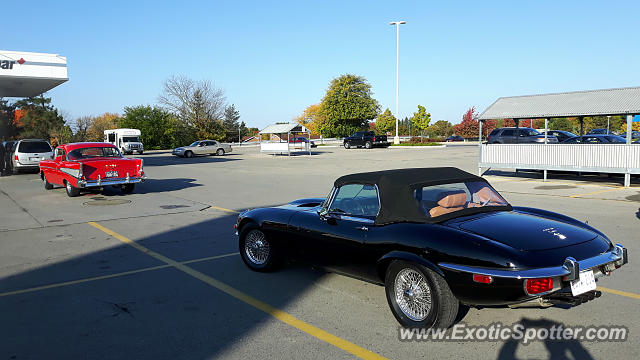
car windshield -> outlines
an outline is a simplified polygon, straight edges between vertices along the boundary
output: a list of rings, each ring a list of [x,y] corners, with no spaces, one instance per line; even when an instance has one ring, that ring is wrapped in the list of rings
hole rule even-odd
[[[500,195],[486,182],[478,181],[476,182],[463,182],[421,187],[417,188],[414,192],[414,196],[421,206],[421,208],[427,216],[433,218],[465,209],[487,207],[503,207],[509,205],[505,199]]]
[[[24,141],[19,143],[18,152],[23,153],[40,153],[51,152],[52,150],[50,146],[47,142],[41,141]]]
[[[122,157],[120,153],[116,148],[112,147],[87,147],[73,150],[68,153],[68,160],[77,160],[91,158],[107,157],[114,158],[118,158]]]
[[[125,136],[127,137],[123,137],[122,140],[124,142],[139,142],[139,138],[136,136]]]

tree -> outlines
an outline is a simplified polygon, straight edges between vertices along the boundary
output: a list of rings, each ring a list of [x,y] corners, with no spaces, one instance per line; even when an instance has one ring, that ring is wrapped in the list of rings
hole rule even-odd
[[[350,74],[346,74],[333,79],[321,103],[321,114],[325,116],[325,120],[319,126],[320,133],[326,137],[341,137],[350,135],[354,132],[367,127],[369,121],[375,119],[380,110],[379,104],[372,96],[371,86],[364,77]]]
[[[236,110],[233,104],[226,107],[224,113],[223,127],[225,131],[225,137],[224,141],[229,142],[233,142],[238,140],[239,135],[242,136],[240,123],[238,121],[240,118],[240,113]]]
[[[395,116],[391,112],[388,108],[381,114],[379,114],[375,123],[377,131],[382,134],[386,134],[388,132],[395,130],[396,120]]]
[[[438,120],[427,128],[427,132],[428,132],[430,136],[439,137],[446,137],[452,135],[455,131],[455,130],[450,122],[443,120]]]
[[[574,126],[574,124],[567,118],[551,118],[548,122],[548,128],[552,130],[560,130],[564,131],[573,132],[575,131]]]
[[[307,107],[299,117],[293,118],[295,122],[303,126],[309,130],[312,136],[316,136],[320,135],[319,129],[322,124],[326,118],[321,111],[321,104],[315,104]]]
[[[15,103],[16,107],[21,109],[24,113],[20,120],[19,135],[23,138],[41,138],[51,141],[51,137],[52,133],[59,131],[65,126],[65,120],[58,114],[58,110],[51,105],[51,98],[46,98],[42,95],[39,97],[31,97],[20,100]]]
[[[223,140],[226,135],[222,122],[226,101],[223,90],[215,88],[209,80],[195,81],[187,77],[174,75],[165,81],[163,85],[163,92],[159,97],[159,101],[165,109],[172,113],[189,127],[194,127],[197,138],[206,139],[204,138]]]
[[[424,134],[424,131],[428,128],[431,118],[431,114],[426,112],[426,108],[424,106],[418,105],[418,111],[414,113],[410,120],[412,129],[413,127],[422,134]]]
[[[83,116],[76,119],[75,127],[76,129],[73,137],[74,141],[79,142],[88,141],[88,132],[89,128],[93,125],[94,118],[90,116]]]
[[[106,130],[118,128],[119,115],[112,113],[105,113],[101,115],[93,118],[93,120],[87,130],[87,135],[86,137],[88,141],[104,141],[104,130]]]
[[[467,110],[463,116],[461,123],[454,126],[456,130],[456,134],[466,138],[470,138],[477,137],[479,132],[478,128],[479,126],[477,117],[478,117],[475,107],[472,107]]]
[[[124,115],[119,122],[119,127],[140,129],[145,149],[163,149],[177,147],[185,144],[176,144],[172,135],[174,133],[171,127],[177,125],[170,120],[175,117],[165,109],[156,106],[152,107],[148,105],[141,105],[133,107],[125,107],[124,111]]]

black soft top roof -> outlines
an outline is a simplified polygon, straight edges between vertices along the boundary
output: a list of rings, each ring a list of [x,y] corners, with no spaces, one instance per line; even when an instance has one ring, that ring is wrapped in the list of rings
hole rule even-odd
[[[413,193],[416,188],[435,185],[473,181],[487,182],[483,178],[453,167],[435,167],[431,168],[415,168],[388,170],[346,175],[339,178],[333,183],[336,188],[348,184],[362,184],[377,185],[380,199],[380,210],[374,222],[380,225],[395,222],[437,222],[433,219],[428,217],[421,208]],[[445,215],[437,218],[438,221],[446,220],[449,216]]]

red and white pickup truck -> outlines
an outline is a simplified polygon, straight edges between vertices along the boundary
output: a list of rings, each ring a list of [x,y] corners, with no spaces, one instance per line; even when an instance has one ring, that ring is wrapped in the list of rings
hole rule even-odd
[[[43,160],[39,162],[40,173],[45,189],[50,190],[55,185],[61,185],[65,187],[68,196],[73,197],[78,196],[82,188],[100,187],[110,185],[120,187],[124,193],[131,193],[134,189],[136,183],[143,182],[146,178],[143,168],[143,159],[137,159],[125,158],[113,144],[105,143],[85,142],[87,143],[74,143],[61,145],[56,148],[53,160]]]

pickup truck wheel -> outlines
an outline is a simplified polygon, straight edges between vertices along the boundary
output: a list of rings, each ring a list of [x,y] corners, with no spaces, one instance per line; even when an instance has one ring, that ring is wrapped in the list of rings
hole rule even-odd
[[[139,151],[139,153],[138,151],[139,155],[143,155],[143,152],[145,151]]]
[[[135,187],[135,184],[125,184],[121,185],[121,191],[126,194],[129,194],[133,192]]]
[[[191,151],[186,151],[184,154],[185,157],[188,158],[192,158],[193,156],[193,152]]]
[[[344,142],[344,145],[345,149],[350,149],[350,144],[348,142]]]
[[[368,141],[366,143],[365,141],[364,147],[367,149],[371,149],[372,147],[372,143]]]
[[[43,172],[42,176],[44,187],[47,190],[49,190],[53,189],[53,185],[50,183],[48,181],[45,174]]]
[[[217,148],[216,155],[221,156],[223,156],[225,153],[224,149],[220,148],[218,150]]]
[[[65,181],[65,186],[67,195],[70,197],[75,197],[79,195],[80,193],[80,189],[77,188],[67,181]]]
[[[269,272],[275,270],[280,264],[280,260],[274,243],[270,241],[262,230],[256,225],[251,224],[244,227],[239,235],[239,250],[242,260],[251,270],[259,272]]]
[[[418,328],[441,328],[445,329],[451,326],[455,320],[458,312],[459,303],[444,279],[437,273],[421,265],[405,261],[395,260],[389,265],[385,278],[385,286],[388,303],[394,316],[402,326]]]

